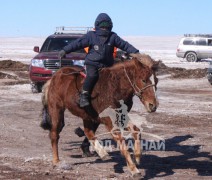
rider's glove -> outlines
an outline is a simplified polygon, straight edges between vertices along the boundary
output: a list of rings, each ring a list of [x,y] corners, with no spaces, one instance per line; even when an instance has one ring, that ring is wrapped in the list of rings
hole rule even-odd
[[[58,56],[59,59],[61,59],[65,57],[66,56],[66,52],[64,50],[60,50]]]

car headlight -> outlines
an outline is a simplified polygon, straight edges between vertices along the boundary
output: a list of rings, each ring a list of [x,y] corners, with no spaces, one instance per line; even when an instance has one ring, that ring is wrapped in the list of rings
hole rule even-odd
[[[44,67],[44,65],[43,60],[37,59],[32,59],[31,62],[32,66],[39,67]]]
[[[73,65],[84,66],[85,61],[83,60],[73,60]]]

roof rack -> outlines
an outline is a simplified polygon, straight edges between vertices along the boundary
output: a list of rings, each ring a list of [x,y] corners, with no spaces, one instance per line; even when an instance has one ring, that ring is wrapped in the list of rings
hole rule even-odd
[[[76,34],[85,34],[89,31],[93,30],[93,27],[66,27],[62,26],[60,27],[56,27],[55,35],[56,34],[65,34],[69,33]]]
[[[212,34],[184,34],[185,37],[203,37],[212,38]]]

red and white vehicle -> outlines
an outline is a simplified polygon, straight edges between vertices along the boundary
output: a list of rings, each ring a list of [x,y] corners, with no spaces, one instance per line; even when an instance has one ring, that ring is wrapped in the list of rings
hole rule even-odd
[[[89,27],[57,27],[56,32],[48,37],[47,38],[44,42],[41,48],[41,49],[37,46],[34,47],[34,51],[38,53],[31,61],[29,69],[29,74],[31,82],[31,89],[33,93],[38,93],[42,91],[42,87],[45,83],[46,81],[50,79],[55,72],[62,67],[72,66],[75,65],[79,65],[83,66],[84,65],[84,61],[86,54],[85,50],[83,49],[66,55],[66,56],[63,60],[58,59],[58,54],[61,49],[68,44],[73,41],[82,36],[93,28]]]

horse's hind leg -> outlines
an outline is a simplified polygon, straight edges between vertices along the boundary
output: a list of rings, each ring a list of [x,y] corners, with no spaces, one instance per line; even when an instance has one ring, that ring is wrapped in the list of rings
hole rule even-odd
[[[52,123],[52,127],[50,131],[50,136],[52,148],[53,156],[53,164],[55,165],[59,162],[58,145],[59,137],[59,133],[61,132],[64,125],[64,110],[58,110],[57,108],[53,108],[55,109],[52,109],[51,115]]]
[[[90,143],[87,137],[86,136],[82,143],[81,148],[82,151],[84,156],[86,157],[90,157],[96,155],[92,153],[91,153],[89,149],[90,145]],[[90,124],[92,128],[93,133],[95,134],[96,131],[99,126],[99,123],[93,122],[94,121],[90,122],[92,124]]]
[[[108,156],[108,154],[103,147],[99,142],[95,136],[94,127],[91,121],[87,120],[83,120],[84,124],[84,132],[87,137],[89,141],[92,145],[95,150],[100,157],[102,159],[103,159]],[[95,130],[95,132],[98,127],[97,125]]]

